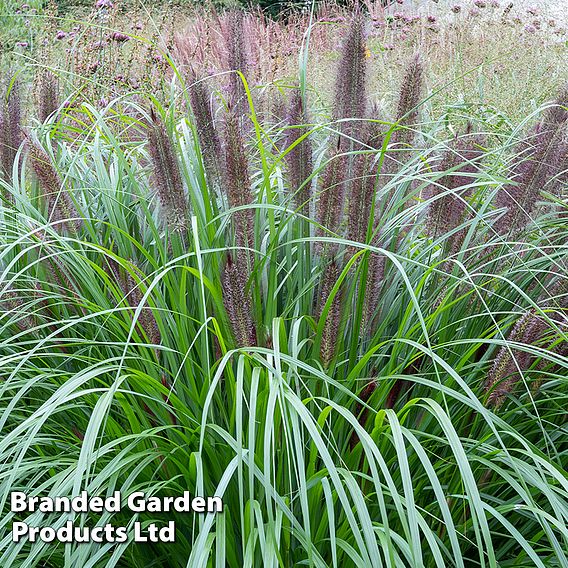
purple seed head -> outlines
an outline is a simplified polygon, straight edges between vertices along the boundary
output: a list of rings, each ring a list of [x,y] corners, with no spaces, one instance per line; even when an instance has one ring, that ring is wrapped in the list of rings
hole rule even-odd
[[[78,213],[74,203],[63,184],[59,175],[50,158],[43,148],[36,142],[29,138],[26,141],[30,164],[39,184],[42,199],[46,205],[49,221],[55,224],[57,228],[62,227],[71,232],[77,232],[80,228],[82,224],[78,218]]]
[[[341,317],[341,289],[335,296],[327,313],[325,323],[323,328],[320,349],[320,357],[324,368],[328,367],[337,349]],[[326,267],[322,276],[319,298],[321,299],[319,306],[319,313],[320,317],[324,306],[331,294],[332,290],[340,275],[341,271],[340,267],[334,259]]]
[[[247,59],[243,45],[244,33],[244,16],[242,11],[238,10],[234,10],[227,14],[227,26],[225,40],[227,55],[227,64],[228,70],[232,71],[229,76],[229,98],[230,102],[236,109],[238,113],[244,114],[248,107],[247,96],[245,88],[239,72],[248,80],[247,65]]]
[[[242,258],[241,251],[237,251],[235,258],[228,254],[221,275],[221,282],[223,293],[223,302],[232,330],[236,345],[240,347],[256,345],[256,332],[252,316],[252,303],[250,293],[247,289],[248,272],[247,259]]]
[[[367,102],[366,95],[367,67],[366,48],[364,36],[364,20],[360,12],[356,12],[351,21],[347,35],[344,42],[336,80],[334,93],[335,95],[333,115],[335,120],[347,119],[337,126],[345,137],[353,137],[358,125],[356,121],[350,119],[363,118],[366,114],[366,106]]]
[[[222,142],[224,159],[223,173],[225,177],[224,184],[226,188],[228,204],[230,208],[244,207],[253,203],[254,199],[249,173],[246,139],[243,130],[241,118],[233,107],[229,107],[224,117],[224,137]],[[254,246],[254,209],[246,208],[233,213],[232,217],[236,246],[246,248],[249,256],[248,268],[252,268],[252,250]]]
[[[219,159],[221,155],[221,144],[216,130],[214,125],[213,116],[211,108],[211,97],[205,82],[199,78],[193,70],[191,70],[188,77],[188,87],[190,102],[200,146],[204,165],[207,175],[211,177],[211,181],[219,187],[220,183],[221,169],[219,163]]]
[[[22,142],[22,104],[20,83],[16,78],[13,82],[9,71],[0,83],[0,175],[2,175],[7,179],[11,178],[13,166],[16,159],[17,152]]]
[[[188,227],[188,207],[178,162],[174,146],[167,131],[165,124],[152,108],[150,112],[150,122],[148,126],[148,146],[153,165],[154,181],[164,218],[165,225],[173,232],[184,233]]]
[[[39,119],[43,123],[59,109],[59,85],[58,78],[49,70],[45,70],[41,75],[39,81],[38,106]]]
[[[312,173],[313,169],[311,140],[308,136],[298,143],[298,141],[309,132],[302,94],[299,89],[293,93],[287,119],[288,129],[286,142],[288,148],[297,142],[296,146],[286,154],[286,159],[289,173],[290,189],[294,197],[294,201],[300,212],[309,213],[309,204],[311,197],[310,182],[306,182]]]
[[[496,358],[487,378],[485,386],[486,392],[490,394],[487,400],[489,405],[499,408],[504,403],[506,396],[514,391],[518,384],[522,382],[524,373],[529,370],[535,359],[534,355],[527,352],[515,349],[514,345],[503,345],[499,350]],[[511,343],[518,343],[531,346],[540,341],[544,336],[548,328],[548,323],[533,310],[529,310],[519,319],[513,327],[507,339]]]

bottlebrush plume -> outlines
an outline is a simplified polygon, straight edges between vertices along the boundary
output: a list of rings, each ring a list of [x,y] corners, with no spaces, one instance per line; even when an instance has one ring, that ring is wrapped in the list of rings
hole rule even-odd
[[[402,127],[392,134],[396,138],[395,142],[405,145],[411,145],[414,138],[414,131],[408,127],[418,124],[419,112],[419,107],[422,97],[424,89],[424,67],[420,56],[417,52],[410,61],[402,81],[396,115],[396,121]]]
[[[163,122],[156,114],[153,108],[150,112],[151,121],[148,127],[148,145],[153,167],[154,179],[166,226],[174,232],[182,233],[188,229],[188,207],[185,195],[180,171],[174,147]]]
[[[309,214],[309,203],[311,199],[310,182],[305,183],[313,172],[312,145],[310,140],[307,136],[286,154],[290,184],[290,190],[294,198],[294,202],[300,213]],[[302,95],[298,88],[292,96],[287,122],[289,126],[286,143],[290,147],[309,132],[309,128],[306,124],[307,118]]]
[[[373,323],[377,315],[377,307],[379,304],[381,291],[384,283],[385,265],[386,260],[384,255],[372,252],[369,257],[366,282],[365,283],[365,296],[364,300],[361,326],[363,334],[373,331]]]
[[[352,18],[342,51],[335,86],[335,97],[333,115],[334,120],[349,119],[337,126],[345,137],[352,137],[359,127],[359,122],[350,119],[361,119],[366,116],[367,98],[366,92],[367,70],[366,48],[364,34],[364,19],[361,11],[357,10]],[[342,147],[350,143],[346,138],[342,138]]]
[[[6,79],[3,83],[4,90],[0,94],[0,174],[8,179],[11,178],[13,166],[15,161],[17,152],[22,142],[22,126],[21,122],[22,106],[20,87],[19,81],[16,80],[10,84]],[[8,72],[7,76],[11,76]]]
[[[26,142],[28,150],[30,163],[32,169],[37,179],[41,190],[41,194],[47,205],[48,220],[58,227],[62,226],[70,232],[76,232],[81,228],[82,224],[78,212],[72,199],[62,182],[58,173],[52,163],[50,158],[43,148],[36,142],[29,138]]]
[[[212,181],[218,185],[220,182],[221,173],[219,165],[219,157],[221,154],[221,144],[216,130],[215,130],[210,101],[211,99],[205,82],[199,78],[193,70],[191,70],[188,78],[190,103],[195,121],[195,125],[199,140],[201,150],[201,154],[207,174],[212,177]]]
[[[227,14],[226,19],[227,25],[225,35],[225,39],[227,54],[227,62],[228,70],[232,71],[229,76],[229,100],[236,108],[238,114],[244,115],[248,107],[246,91],[241,76],[236,72],[240,72],[247,79],[247,71],[246,56],[244,48],[244,13],[240,10],[233,10]]]
[[[246,142],[242,129],[241,120],[234,107],[230,107],[225,114],[224,125],[224,138],[223,142],[225,162],[224,166],[225,182],[229,207],[234,208],[250,205],[254,202],[254,196],[252,192],[248,166]],[[236,246],[250,249],[254,248],[254,210],[249,208],[236,211],[232,217]]]
[[[22,290],[14,289],[4,289],[0,294],[0,312],[4,318],[13,318],[15,324],[21,332],[31,331],[36,324],[36,313],[29,313],[26,308]]]
[[[552,106],[547,109],[541,122],[537,124],[531,137],[520,145],[518,155],[520,159],[513,169],[513,177],[515,185],[510,184],[503,187],[498,193],[496,199],[496,205],[498,209],[504,208],[505,212],[496,220],[494,227],[499,234],[515,235],[527,225],[538,201],[542,190],[551,179],[553,184],[560,173],[566,148],[564,140],[566,123],[568,123],[568,88],[565,88]]]
[[[529,369],[534,361],[534,356],[525,351],[521,351],[512,346],[505,345],[500,348],[493,365],[488,375],[485,387],[488,395],[487,403],[498,408],[504,403],[507,394],[512,393],[518,383],[522,381],[523,373]],[[516,323],[508,337],[508,341],[528,345],[532,345],[542,338],[549,326],[533,309],[523,315]]]
[[[234,260],[230,253],[227,256],[224,268],[221,275],[221,281],[223,293],[223,301],[229,320],[236,344],[240,347],[248,346],[252,346],[256,344],[256,332],[253,321],[252,314],[252,305],[250,294],[246,289],[248,272],[245,260],[245,267],[240,261],[238,252]]]
[[[59,85],[58,78],[49,70],[45,70],[41,75],[39,79],[38,106],[38,112],[40,121],[43,123],[59,109]]]
[[[142,290],[130,272],[119,272],[120,276],[118,281],[123,292],[126,304],[135,309],[141,304],[143,297]],[[155,318],[149,305],[145,304],[140,313],[137,322],[140,328],[146,335],[151,345],[155,346],[159,346],[161,342],[161,334]],[[133,260],[129,260],[130,264],[134,267],[137,267]]]
[[[341,318],[341,289],[335,296],[327,313],[326,318],[322,332],[322,337],[320,347],[320,355],[323,366],[327,368],[336,352]],[[325,268],[322,278],[320,290],[320,302],[319,313],[321,313],[341,273],[340,267],[336,261],[332,260]]]
[[[465,135],[453,141],[440,163],[439,171],[447,173],[435,183],[431,185],[428,197],[431,201],[428,208],[427,232],[432,239],[437,239],[457,229],[467,218],[467,207],[466,200],[471,194],[471,188],[457,192],[461,188],[466,187],[474,182],[475,172],[479,170],[479,162],[483,154],[482,146],[483,140],[480,136],[471,135],[471,124]],[[452,234],[446,241],[447,252],[454,253],[460,249],[466,234],[466,229],[462,229]]]
[[[339,231],[340,225],[343,219],[345,174],[348,160],[346,155],[337,148],[325,168],[319,190],[319,198],[317,203],[316,216],[316,220],[322,227],[317,229],[317,236],[328,236],[326,229],[335,233]],[[338,245],[330,243],[324,243],[317,241],[315,247],[316,251],[331,255],[335,254]]]
[[[410,61],[402,79],[395,121],[398,125],[392,134],[389,146],[397,151],[388,153],[383,168],[384,173],[389,174],[393,173],[408,160],[415,137],[415,130],[419,120],[419,106],[422,99],[424,88],[424,66],[420,57],[417,52]]]
[[[353,175],[346,185],[346,190],[348,202],[347,213],[347,236],[349,240],[361,243],[366,243],[367,233],[371,219],[370,219],[373,202],[378,186],[377,168],[375,164],[375,154],[371,151],[382,145],[380,127],[377,122],[365,122],[362,126],[360,135],[364,143],[357,143],[354,149],[361,152],[354,157]],[[374,219],[370,226],[374,230]]]

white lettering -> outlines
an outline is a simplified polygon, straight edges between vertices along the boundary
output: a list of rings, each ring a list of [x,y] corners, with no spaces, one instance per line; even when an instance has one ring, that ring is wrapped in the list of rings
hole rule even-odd
[[[10,510],[13,512],[19,512],[26,511],[27,507],[26,494],[23,492],[11,492],[11,503]]]

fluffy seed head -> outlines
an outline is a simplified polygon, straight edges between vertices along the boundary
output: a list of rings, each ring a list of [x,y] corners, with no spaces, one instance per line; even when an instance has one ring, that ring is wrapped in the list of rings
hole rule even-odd
[[[188,207],[185,195],[180,171],[174,147],[163,122],[152,108],[150,112],[151,121],[148,127],[148,145],[154,172],[154,182],[156,186],[158,196],[165,219],[166,226],[174,232],[183,233],[188,229]]]
[[[76,207],[61,180],[58,173],[52,163],[50,158],[43,148],[36,142],[28,138],[26,142],[28,150],[30,163],[32,169],[38,181],[43,199],[47,205],[47,209],[48,217],[51,222],[55,223],[57,227],[62,226],[70,232],[77,232],[80,228],[82,224],[80,219],[72,219],[79,217]]]
[[[202,151],[201,153],[206,171],[215,183],[219,184],[221,173],[218,160],[221,153],[221,146],[218,135],[215,129],[210,103],[210,98],[206,83],[197,76],[195,72],[191,71],[188,80],[190,101],[200,145]]]
[[[228,253],[224,268],[221,275],[221,280],[223,292],[223,301],[236,343],[240,347],[256,345],[256,331],[253,323],[252,312],[252,305],[250,294],[246,289],[247,281],[247,269],[241,265],[243,260],[246,264],[246,259],[242,259],[239,250],[236,254],[235,259]]]
[[[240,10],[233,10],[227,14],[227,28],[225,34],[225,39],[227,54],[227,64],[228,70],[232,71],[229,78],[229,100],[231,104],[237,108],[239,114],[244,114],[248,106],[246,92],[241,78],[237,72],[239,72],[247,79],[247,71],[246,56],[243,43],[244,35],[244,13]]]
[[[424,88],[424,67],[421,58],[417,52],[410,61],[402,80],[396,116],[396,120],[402,128],[393,133],[394,138],[393,142],[403,145],[410,145],[414,138],[414,132],[409,127],[417,124],[419,116],[419,108]]]
[[[357,11],[352,18],[343,48],[335,86],[334,119],[361,119],[366,116],[366,107],[367,103],[366,90],[367,61],[364,34],[364,20],[361,12]],[[357,121],[348,120],[338,126],[344,136],[352,137],[358,126]]]
[[[229,108],[225,115],[224,126],[224,138],[223,142],[225,163],[224,167],[225,181],[224,185],[227,189],[227,198],[229,207],[234,208],[249,205],[255,201],[251,188],[251,183],[249,175],[246,142],[242,129],[240,118],[234,108]],[[252,249],[254,245],[254,209],[242,209],[233,214],[233,224],[237,246]]]
[[[309,137],[307,137],[300,142],[286,155],[286,159],[288,166],[290,185],[290,189],[294,197],[294,201],[300,212],[309,212],[309,202],[311,198],[310,184],[305,182],[312,173],[313,168],[312,153],[312,146]],[[306,125],[307,119],[302,96],[300,90],[296,90],[292,97],[287,122],[291,128],[288,129],[286,142],[289,147],[298,141],[302,136],[306,135],[309,130]]]
[[[534,356],[525,351],[516,350],[510,346],[504,345],[500,349],[488,376],[486,383],[486,390],[489,394],[488,404],[498,407],[502,405],[507,395],[511,393],[522,380],[522,376],[531,366],[534,361]],[[527,345],[531,345],[540,340],[548,329],[548,325],[533,309],[523,315],[516,323],[508,337],[508,341]]]
[[[515,235],[525,227],[529,220],[543,188],[547,189],[547,183],[551,180],[551,187],[554,192],[554,184],[561,175],[567,147],[565,139],[565,128],[568,121],[568,88],[564,88],[554,104],[547,109],[541,121],[536,126],[531,137],[520,144],[518,154],[519,159],[512,172],[515,185],[509,184],[504,186],[497,194],[496,203],[497,208],[505,208],[505,213],[495,221],[494,227],[499,234]]]
[[[22,105],[20,86],[16,79],[13,83],[6,78],[2,82],[0,94],[0,174],[6,178],[10,178],[18,149],[23,141],[21,121]],[[7,78],[11,75],[7,73]]]
[[[328,236],[325,229],[337,233],[339,230],[343,215],[344,197],[344,176],[347,163],[347,157],[341,153],[339,149],[335,149],[331,158],[324,171],[320,188],[316,214],[316,220],[324,229],[317,228],[317,236]],[[337,245],[329,243],[316,242],[316,251],[331,255],[335,254]]]
[[[38,110],[39,118],[42,123],[46,121],[48,117],[52,116],[56,112],[59,107],[59,85],[58,78],[49,70],[45,70],[41,75],[39,79],[38,106]]]
[[[480,136],[470,136],[470,125],[467,134],[453,141],[440,164],[439,171],[448,173],[430,187],[429,196],[432,200],[428,209],[427,231],[431,238],[436,239],[454,230],[464,222],[467,214],[467,209],[465,201],[472,191],[469,189],[460,192],[456,191],[474,182],[473,176],[478,169],[483,152],[481,148],[482,140]],[[465,236],[465,229],[453,234],[447,243],[450,252],[458,252]]]
[[[341,290],[335,296],[328,311],[323,329],[320,350],[320,355],[323,366],[328,367],[336,351],[341,318]],[[332,290],[340,275],[341,271],[339,266],[334,259],[326,267],[322,277],[320,297],[321,299],[319,310],[320,316],[322,310],[330,295]]]

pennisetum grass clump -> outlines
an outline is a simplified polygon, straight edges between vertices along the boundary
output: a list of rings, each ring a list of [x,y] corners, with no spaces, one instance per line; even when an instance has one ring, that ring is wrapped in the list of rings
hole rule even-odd
[[[184,234],[188,230],[189,220],[189,212],[176,152],[163,120],[156,113],[152,107],[150,113],[150,122],[148,126],[148,145],[153,167],[153,177],[163,216],[164,224],[174,233]]]
[[[0,485],[0,500],[7,501],[14,486],[30,495],[72,495],[85,486],[102,495],[139,488],[148,495],[221,495],[224,510],[200,519],[170,511],[177,529],[175,542],[114,546],[112,557],[101,557],[107,547],[0,541],[0,566],[170,566],[448,566],[565,566],[567,496],[563,486],[567,390],[566,224],[556,216],[533,208],[535,226],[512,251],[494,231],[493,193],[502,184],[503,156],[510,156],[510,119],[488,105],[450,104],[433,93],[428,105],[431,121],[419,124],[425,72],[421,60],[413,59],[406,70],[390,130],[367,94],[367,71],[401,55],[404,42],[382,52],[383,40],[404,25],[431,35],[435,32],[401,13],[385,20],[382,8],[369,4],[374,26],[359,12],[324,3],[285,22],[266,19],[259,25],[251,14],[196,16],[201,42],[190,57],[193,38],[188,38],[185,62],[198,72],[182,72],[169,51],[149,45],[147,62],[161,53],[160,76],[137,80],[133,95],[108,85],[107,52],[137,50],[136,38],[107,30],[117,4],[100,0],[94,10],[97,23],[89,56],[98,68],[84,68],[79,84],[108,98],[94,105],[77,101],[69,112],[42,111],[41,139],[29,134],[27,168],[2,170],[0,184],[19,198],[0,203],[0,304],[8,313],[0,316],[0,473],[10,481]],[[565,126],[561,104],[546,110],[530,150],[532,160],[553,131],[558,133],[540,173],[544,194],[564,195]],[[290,81],[274,82],[262,66],[278,67],[283,57],[293,60],[302,43],[301,89],[292,93],[287,117],[282,117],[278,99],[266,105],[277,117],[254,105],[264,94],[288,91]],[[323,92],[307,72],[315,66],[320,74],[330,57],[312,58],[311,47],[332,51],[331,34],[345,25],[346,35],[336,64],[335,92]],[[447,145],[440,163],[433,160],[440,133],[467,119],[484,125],[488,143],[469,130]],[[437,267],[459,254],[459,272],[444,289]],[[409,195],[432,183],[429,197],[411,211],[403,210]],[[393,90],[382,73],[372,88],[386,105]],[[113,525],[129,525],[134,519],[126,507],[107,519]],[[527,378],[535,396],[508,402]],[[69,235],[77,210],[90,213],[83,229]],[[144,527],[164,520],[149,510],[135,514]],[[33,229],[46,208],[57,230]],[[259,80],[251,97],[237,71]],[[128,137],[131,125],[142,125],[143,140]],[[190,112],[179,88],[185,76]],[[43,523],[57,525],[61,518],[46,514]],[[421,35],[425,53],[431,53],[428,36]],[[305,34],[286,31],[298,22]],[[7,511],[6,526],[20,518]],[[64,190],[81,187],[78,199]],[[158,199],[162,217],[151,206]]]

